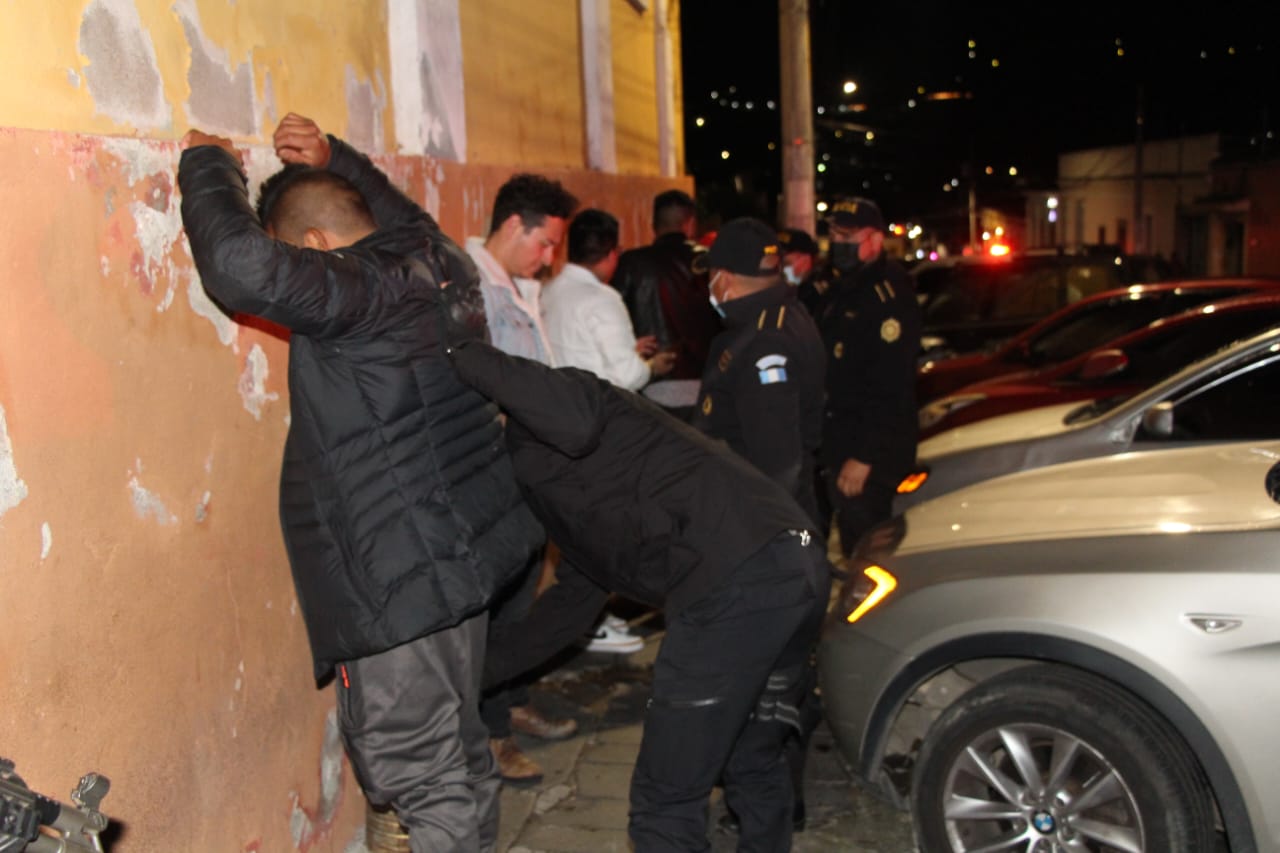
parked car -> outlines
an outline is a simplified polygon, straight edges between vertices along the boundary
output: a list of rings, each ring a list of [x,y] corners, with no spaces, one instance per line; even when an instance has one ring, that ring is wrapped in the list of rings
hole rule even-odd
[[[1233,278],[1171,282],[1131,286],[1095,294],[1059,310],[1010,339],[985,351],[947,358],[930,358],[919,367],[916,386],[917,402],[922,405],[953,392],[966,385],[1008,374],[1057,364],[1162,317],[1172,315],[1210,301],[1279,286],[1280,278]]]
[[[1280,329],[1272,329],[1216,353],[1131,396],[1115,395],[1082,404],[1075,402],[1027,410],[963,425],[920,443],[917,454],[918,467],[899,488],[894,507],[897,512],[980,481],[1015,472],[1063,462],[1121,453],[1138,453],[1192,444],[1218,444],[1280,435]]]
[[[1218,444],[1179,444],[1147,453],[1124,453],[1008,474],[923,503],[865,537],[824,628],[818,659],[824,712],[838,747],[857,775],[912,813],[917,841],[923,851],[1145,851],[1149,853],[1280,850],[1280,744],[1273,724],[1280,695],[1280,422],[1269,400],[1267,438]]]
[[[1243,296],[1203,305],[1177,315],[1161,319],[1054,366],[1005,376],[967,386],[920,408],[919,416],[920,436],[923,440],[955,427],[1005,413],[1068,402],[1132,394],[1159,381],[1187,365],[1236,340],[1247,337],[1280,322],[1280,292]]]
[[[1149,258],[1131,258],[1119,253],[1073,253],[1052,251],[1019,253],[1002,257],[979,256],[954,258],[917,264],[912,269],[922,313],[922,356],[934,358],[976,351],[1008,338],[1063,307],[1094,294],[1130,284],[1166,280],[1172,277],[1168,265]]]

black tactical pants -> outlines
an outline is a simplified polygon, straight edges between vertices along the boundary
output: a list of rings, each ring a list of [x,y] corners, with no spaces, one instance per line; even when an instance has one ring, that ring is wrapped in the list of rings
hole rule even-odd
[[[500,780],[477,709],[488,615],[482,613],[452,628],[438,631],[388,651],[339,665],[336,681],[340,729],[353,769],[369,801],[375,805],[392,805],[408,833],[412,853],[471,853],[494,850],[497,838]]]
[[[740,565],[729,581],[671,619],[655,664],[652,700],[646,714],[641,747],[631,785],[629,832],[637,853],[695,853],[708,850],[707,825],[710,792],[723,777],[726,799],[740,820],[739,851],[769,853],[791,849],[792,783],[783,752],[787,732],[798,727],[796,707],[803,687],[803,668],[827,603],[830,579],[824,544],[809,533],[784,534]]]

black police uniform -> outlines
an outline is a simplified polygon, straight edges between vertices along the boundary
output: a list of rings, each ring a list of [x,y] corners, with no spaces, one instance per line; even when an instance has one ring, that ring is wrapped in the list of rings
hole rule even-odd
[[[797,297],[799,301],[806,309],[816,322],[821,318],[829,298],[831,283],[834,273],[827,265],[817,265],[808,273],[797,287]]]
[[[692,424],[706,435],[724,440],[729,447],[791,493],[815,522],[819,521],[813,485],[817,451],[822,434],[825,358],[823,343],[815,323],[796,301],[793,289],[781,284],[723,303],[725,330],[713,340]]]
[[[818,322],[827,351],[826,412],[820,456],[846,557],[866,530],[889,517],[897,484],[913,468],[917,442],[917,407],[915,397],[915,370],[921,335],[921,323],[913,280],[901,264],[883,255],[851,273],[837,271]],[[863,494],[847,499],[834,487],[844,461],[852,458],[872,466]]]

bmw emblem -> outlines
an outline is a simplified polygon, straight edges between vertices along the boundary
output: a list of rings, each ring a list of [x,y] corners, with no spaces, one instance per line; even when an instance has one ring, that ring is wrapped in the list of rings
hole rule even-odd
[[[1032,818],[1032,823],[1036,830],[1043,834],[1050,834],[1054,832],[1056,827],[1056,822],[1053,816],[1047,811],[1038,811]]]

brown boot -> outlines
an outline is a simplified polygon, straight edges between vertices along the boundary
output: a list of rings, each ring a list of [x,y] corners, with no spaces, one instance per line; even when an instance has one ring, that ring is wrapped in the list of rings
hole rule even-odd
[[[534,785],[543,781],[543,772],[539,765],[525,754],[517,744],[513,735],[498,739],[489,739],[489,745],[498,767],[501,778],[507,783],[518,786]]]
[[[570,737],[578,731],[578,722],[572,718],[561,720],[550,720],[543,716],[530,704],[515,706],[510,709],[510,726],[516,731],[546,740],[560,740]]]

